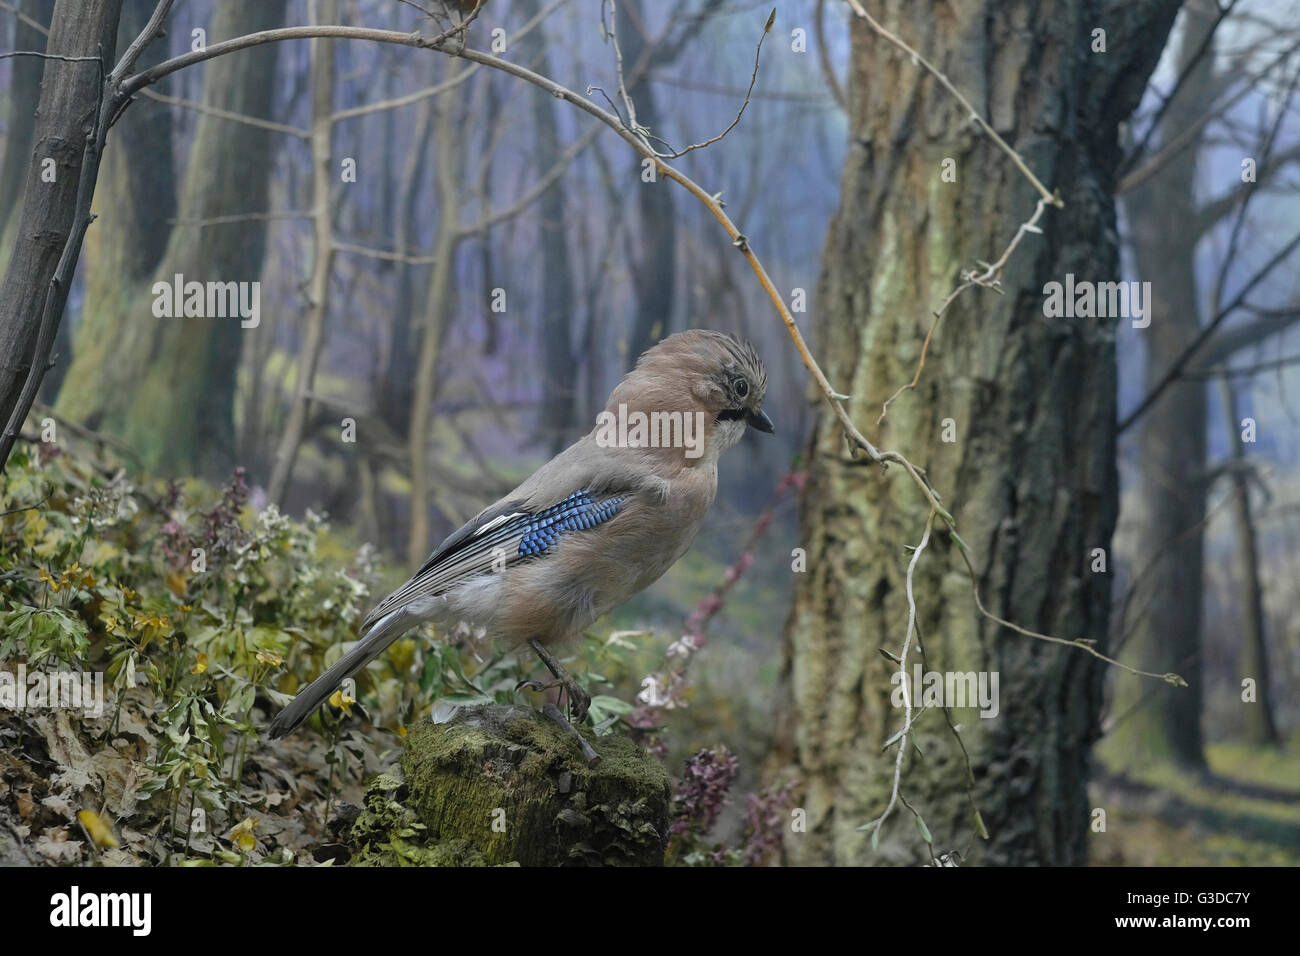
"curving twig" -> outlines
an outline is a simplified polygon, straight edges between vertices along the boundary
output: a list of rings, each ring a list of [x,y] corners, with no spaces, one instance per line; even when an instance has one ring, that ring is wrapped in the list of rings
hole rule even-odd
[[[978,273],[973,270],[964,271],[961,277],[962,281],[949,295],[933,314],[933,320],[923,342],[920,360],[913,379],[894,392],[883,404],[881,413],[876,422],[877,427],[884,421],[890,405],[904,392],[915,388],[923,371],[930,342],[946,310],[961,293],[974,286],[990,288],[1002,295],[1000,272],[1026,233],[1042,234],[1037,224],[1050,200],[1040,198],[1032,217],[1020,225],[1013,238],[1000,257],[993,264],[977,263],[985,269]]]

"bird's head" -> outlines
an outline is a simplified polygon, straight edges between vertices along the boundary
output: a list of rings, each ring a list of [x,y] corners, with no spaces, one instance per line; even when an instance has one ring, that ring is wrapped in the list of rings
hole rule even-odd
[[[761,408],[767,385],[767,371],[753,346],[724,333],[707,330],[689,330],[669,336],[642,354],[636,365],[611,395],[606,410],[617,414],[620,405],[647,412],[678,410],[704,416],[709,448],[715,456],[738,442],[748,426],[765,433],[774,432],[773,422]]]

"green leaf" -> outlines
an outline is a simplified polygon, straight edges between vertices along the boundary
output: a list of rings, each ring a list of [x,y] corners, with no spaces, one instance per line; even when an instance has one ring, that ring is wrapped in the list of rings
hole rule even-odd
[[[974,817],[977,831],[982,838],[986,840],[990,839],[989,835],[979,810],[977,808],[974,812]]]
[[[922,818],[918,814],[915,819],[918,828],[923,838],[927,844],[933,844],[933,840],[930,831]]]
[[[624,714],[631,713],[634,709],[633,705],[619,698],[608,695],[594,695],[591,700],[591,705],[609,713],[618,714]]]

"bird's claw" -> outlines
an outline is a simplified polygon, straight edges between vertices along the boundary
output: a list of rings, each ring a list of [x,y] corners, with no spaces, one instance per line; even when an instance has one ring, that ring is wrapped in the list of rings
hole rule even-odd
[[[567,694],[570,719],[574,724],[580,724],[586,719],[591,703],[591,695],[572,677],[558,681]]]
[[[565,677],[546,682],[529,679],[519,681],[515,686],[515,693],[525,688],[542,692],[558,687],[564,691],[567,699],[569,718],[577,725],[584,721],[590,708],[591,698],[585,689],[573,678],[566,673]]]

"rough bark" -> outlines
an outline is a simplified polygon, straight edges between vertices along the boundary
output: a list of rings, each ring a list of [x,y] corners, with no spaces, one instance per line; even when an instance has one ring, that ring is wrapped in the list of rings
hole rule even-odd
[[[590,740],[603,760],[594,770],[586,767],[576,743],[530,709],[488,706],[468,709],[446,724],[423,723],[412,730],[399,768],[372,781],[350,836],[353,865],[497,865],[517,862],[525,866],[592,865],[662,866],[670,816],[671,788],[666,770],[632,741],[619,737],[597,737]]]
[[[9,93],[9,105],[3,158],[0,162],[0,236],[4,236],[21,199],[23,185],[31,162],[36,113],[45,61],[38,57],[16,57],[13,62]],[[22,19],[15,17],[13,50],[45,51],[46,35]],[[38,23],[50,25],[54,0],[22,0],[17,9],[25,16]],[[8,254],[10,236],[0,241],[0,251]]]
[[[948,3],[889,0],[872,8],[887,26],[932,59],[1065,202],[1017,251],[1003,275],[1004,294],[968,292],[948,311],[930,349],[920,386],[893,405],[878,440],[926,469],[972,551],[986,607],[1009,620],[1048,633],[1106,643],[1110,577],[1090,572],[1090,550],[1109,547],[1116,514],[1114,327],[1110,319],[1045,319],[1043,286],[1070,273],[1096,282],[1119,279],[1113,194],[1120,122],[1135,107],[1178,8],[1177,1],[1122,5],[1066,0]],[[871,434],[883,400],[914,374],[932,309],[953,289],[961,270],[998,255],[1033,209],[1038,195],[1002,152],[975,132],[960,107],[907,57],[854,21],[849,82],[849,152],[843,172],[841,202],[825,246],[816,333],[817,351],[835,388],[850,394],[849,411]],[[902,710],[890,705],[892,665],[878,650],[900,651],[907,619],[904,583],[908,551],[921,537],[928,507],[906,476],[849,461],[835,419],[822,404],[809,448],[809,479],[802,498],[800,544],[809,556],[807,574],[798,574],[787,638],[783,683],[790,699],[782,727],[808,815],[808,832],[787,834],[786,859],[797,864],[915,863],[928,858],[910,814],[899,807],[872,853],[869,833],[857,829],[880,814],[888,803],[895,752],[880,748],[902,724]],[[941,713],[928,712],[915,727],[918,747],[904,762],[902,791],[927,821],[938,850],[969,847],[965,860],[989,864],[1077,864],[1086,860],[1088,749],[1097,732],[1102,673],[1091,656],[1008,632],[978,615],[960,557],[949,538],[937,532],[915,575],[915,588],[926,670],[999,673],[1001,713],[992,720],[954,709],[974,770],[973,796],[992,839],[975,838],[963,755]],[[1106,24],[1107,53],[1089,53],[1091,28]],[[943,158],[957,160],[958,182],[940,179]],[[954,420],[956,441],[943,442],[944,419]]]
[[[265,210],[275,142],[274,133],[207,114],[200,119],[179,195],[178,227],[172,231],[164,257],[153,276],[121,292],[121,307],[78,333],[72,367],[56,405],[63,414],[121,438],[135,448],[148,466],[169,472],[223,473],[234,456],[233,404],[243,330],[238,318],[155,318],[152,311],[154,280],[169,282],[179,273],[188,281],[252,282],[260,278],[267,224],[259,220],[200,226],[191,221]],[[269,119],[279,44],[270,44],[216,59],[205,66],[204,103],[232,112]],[[209,28],[209,42],[282,25],[286,8],[284,0],[220,5]],[[154,105],[144,101],[131,109],[148,110]],[[261,303],[265,322],[268,303]]]
[[[1132,599],[1131,634],[1122,647],[1126,660],[1142,670],[1180,673],[1190,686],[1176,687],[1123,674],[1116,677],[1112,712],[1117,720],[1104,752],[1120,768],[1137,769],[1159,759],[1198,769],[1205,766],[1201,720],[1204,693],[1202,657],[1203,533],[1206,494],[1207,400],[1204,380],[1176,381],[1148,411],[1140,426],[1137,516],[1141,529],[1135,564],[1142,582]],[[1199,146],[1188,147],[1159,174],[1126,196],[1139,277],[1151,283],[1153,299],[1150,327],[1144,331],[1147,387],[1161,376],[1201,331],[1200,298],[1196,280],[1196,234],[1190,229],[1169,228],[1170,224],[1195,220]],[[1201,114],[1213,83],[1211,55],[1203,57],[1162,120],[1161,139],[1166,140],[1188,128]],[[1180,41],[1179,66],[1185,66],[1202,42],[1213,19],[1189,7]]]
[[[102,79],[112,68],[122,0],[59,0],[54,9],[47,52],[67,57],[96,57],[100,60],[45,60],[31,162],[27,168],[22,211],[0,294],[0,418],[7,420],[19,403],[31,367],[51,282],[76,224],[78,188],[86,153],[87,138],[92,134],[99,110]],[[41,180],[45,159],[54,159],[56,175],[53,183]],[[62,306],[52,320],[61,318]]]
[[[87,234],[84,249],[86,259],[85,286],[79,332],[84,334],[128,309],[126,296],[138,293],[138,284],[149,278],[164,254],[176,212],[176,182],[172,148],[173,124],[171,111],[152,103],[128,110],[113,128],[99,171],[93,208],[97,223]],[[53,402],[72,363],[75,341],[71,322],[65,319],[60,326],[55,363],[42,386]],[[157,0],[124,0],[118,38],[118,49],[123,51],[145,26]],[[162,61],[167,56],[167,45],[159,40],[146,49],[136,64],[142,68]]]

